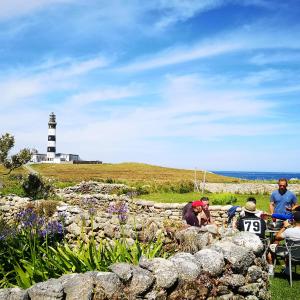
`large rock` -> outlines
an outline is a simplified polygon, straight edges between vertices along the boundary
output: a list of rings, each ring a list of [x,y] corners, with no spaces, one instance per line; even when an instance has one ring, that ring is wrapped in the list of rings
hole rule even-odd
[[[262,252],[264,248],[264,246],[259,237],[253,233],[248,232],[244,231],[245,232],[240,232],[235,235],[232,239],[232,242],[236,244],[237,245],[249,248],[250,249],[255,253],[257,254]]]
[[[222,276],[219,281],[221,282],[220,283],[226,286],[228,286],[232,288],[237,288],[243,286],[245,283],[245,278],[243,275],[239,274],[229,274]]]
[[[155,258],[151,260],[141,259],[140,264],[141,267],[145,267],[149,270],[153,272],[154,275],[156,280],[156,284],[157,288],[165,288],[165,289],[169,288],[174,285],[178,278],[178,273],[176,270],[174,263],[169,260],[162,258]]]
[[[93,274],[94,282],[95,286],[94,289],[95,299],[107,299],[105,298],[111,299],[115,293],[116,293],[121,290],[122,284],[119,278],[116,274],[109,272],[92,272]]]
[[[248,268],[247,277],[246,276],[248,284],[249,283],[253,283],[257,281],[258,279],[262,278],[265,272],[263,272],[263,271],[260,267],[256,266],[252,266]]]
[[[215,244],[214,244],[212,248],[223,253],[224,257],[231,265],[234,271],[241,272],[245,272],[248,268],[253,262],[255,258],[255,256],[253,252],[248,248],[243,247],[235,244],[229,241],[222,241]]]
[[[224,258],[222,252],[218,252],[214,250],[210,249],[204,249],[199,251],[193,256],[196,258],[200,265],[203,271],[208,272],[210,275],[215,276],[220,274],[223,270],[225,265]]]
[[[88,300],[92,299],[93,289],[93,277],[88,273],[84,274],[73,274],[63,275],[60,279],[61,282],[63,286],[65,295],[66,295],[65,300]]]
[[[75,236],[79,236],[81,234],[81,230],[82,230],[80,226],[79,226],[75,223],[71,223],[71,225],[70,225],[66,228],[68,232],[75,235]]]
[[[179,241],[181,250],[187,252],[194,253],[202,249],[206,246],[212,243],[214,235],[212,233],[208,232],[208,229],[212,230],[212,227],[209,227],[205,226],[200,228],[192,226],[180,231],[175,234],[176,239]]]
[[[189,281],[194,280],[199,276],[200,272],[200,265],[197,260],[192,254],[188,253],[181,252],[176,254],[168,260],[170,260],[175,265],[175,269],[178,273],[178,277],[183,280],[187,280]]]
[[[112,272],[116,274],[121,280],[125,282],[129,280],[132,276],[132,269],[131,265],[130,265],[126,263],[116,263],[112,265],[109,268]]]
[[[0,300],[29,300],[27,291],[23,290],[19,288],[6,288],[8,289],[4,289],[0,290]]]
[[[27,290],[30,298],[30,300],[61,300],[65,297],[64,296],[63,286],[59,279],[50,279],[46,281],[39,283],[36,284]]]
[[[136,296],[141,295],[147,292],[154,282],[154,277],[150,271],[143,269],[139,267],[133,267],[133,275],[130,286],[129,287],[129,293],[132,295]]]

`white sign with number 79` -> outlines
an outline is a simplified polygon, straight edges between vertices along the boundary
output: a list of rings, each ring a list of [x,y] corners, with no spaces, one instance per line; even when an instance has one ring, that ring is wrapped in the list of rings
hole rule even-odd
[[[252,233],[260,234],[261,232],[261,224],[260,220],[243,220],[244,228],[244,230]]]

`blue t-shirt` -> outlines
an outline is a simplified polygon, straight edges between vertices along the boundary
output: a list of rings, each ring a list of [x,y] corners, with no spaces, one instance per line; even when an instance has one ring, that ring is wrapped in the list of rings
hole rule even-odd
[[[292,217],[292,213],[291,212],[286,210],[286,206],[288,207],[292,207],[296,202],[297,204],[297,199],[295,195],[295,194],[288,190],[282,195],[280,194],[278,190],[275,191],[271,193],[270,202],[274,202],[275,207],[274,212],[275,213],[280,214],[291,215]]]

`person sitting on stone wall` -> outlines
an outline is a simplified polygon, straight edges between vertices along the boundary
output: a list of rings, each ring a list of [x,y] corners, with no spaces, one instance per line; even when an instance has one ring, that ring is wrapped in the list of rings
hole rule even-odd
[[[214,223],[210,213],[209,206],[209,198],[207,197],[203,197],[199,200],[203,202],[202,212],[200,214],[201,222],[201,226],[206,225],[212,224]]]
[[[191,226],[195,226],[200,227],[201,225],[201,218],[200,213],[202,212],[204,204],[203,203],[203,202],[198,200],[187,204],[183,209],[183,218],[186,222],[187,224]]]
[[[266,226],[266,222],[261,218],[256,215],[257,214],[256,205],[253,201],[247,201],[243,209],[244,213],[244,215],[237,222],[237,229],[240,231],[247,231],[253,233],[257,235],[264,240],[265,236]]]

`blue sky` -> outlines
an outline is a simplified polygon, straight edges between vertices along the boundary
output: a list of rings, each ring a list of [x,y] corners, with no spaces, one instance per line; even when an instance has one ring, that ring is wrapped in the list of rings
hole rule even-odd
[[[112,0],[108,1],[94,0],[5,0],[0,2],[0,133],[10,132],[16,139],[16,150],[25,147],[36,148],[42,153],[46,152],[48,115],[53,111],[57,116],[57,152],[78,153],[84,159],[98,159],[104,162],[118,162],[133,161],[173,167],[221,170],[300,171],[299,149],[300,143],[299,109],[300,105],[300,5],[298,0],[281,1],[265,0]]]

